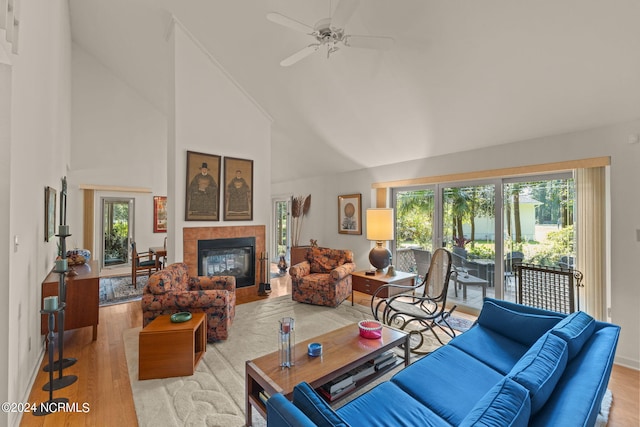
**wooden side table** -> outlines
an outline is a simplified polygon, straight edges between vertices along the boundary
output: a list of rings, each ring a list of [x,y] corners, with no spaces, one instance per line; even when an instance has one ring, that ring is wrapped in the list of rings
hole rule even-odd
[[[357,291],[371,295],[375,293],[379,287],[388,284],[395,284],[405,286],[415,286],[415,274],[397,271],[395,276],[389,276],[383,272],[376,272],[375,275],[366,275],[364,271],[352,272],[352,305],[353,303],[353,291]],[[384,298],[407,291],[406,289],[390,288],[386,288],[377,296]]]
[[[171,322],[170,315],[160,315],[140,331],[139,338],[139,380],[193,375],[195,368],[206,351],[207,336],[206,329],[206,315],[202,313],[194,313],[189,321],[178,323]]]

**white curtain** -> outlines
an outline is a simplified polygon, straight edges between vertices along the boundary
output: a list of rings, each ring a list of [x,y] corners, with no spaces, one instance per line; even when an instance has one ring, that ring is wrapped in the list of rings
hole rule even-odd
[[[576,196],[577,200],[577,264],[576,268],[584,274],[584,290],[581,296],[581,309],[585,311],[598,320],[606,320],[606,295],[605,278],[606,257],[605,188],[605,167],[575,169]]]

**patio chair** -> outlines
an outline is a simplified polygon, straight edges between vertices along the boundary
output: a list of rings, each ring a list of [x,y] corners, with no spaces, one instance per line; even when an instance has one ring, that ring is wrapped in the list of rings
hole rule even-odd
[[[558,267],[566,269],[571,269],[575,268],[575,258],[572,256],[568,256],[564,255],[566,256],[561,256],[560,260],[558,263]]]
[[[452,257],[450,252],[443,248],[437,248],[432,257],[428,272],[423,282],[415,286],[404,286],[389,284],[379,287],[372,297],[371,304],[372,313],[375,319],[387,325],[405,330],[411,334],[411,341],[410,350],[417,354],[425,354],[429,352],[420,350],[425,340],[425,333],[430,332],[440,344],[444,345],[442,339],[435,330],[441,331],[451,338],[455,337],[455,332],[447,320],[455,309],[455,305],[449,310],[446,306],[447,293],[452,271]],[[385,295],[385,288],[404,288],[405,292],[388,298],[378,299],[378,295]],[[417,295],[415,291],[421,288],[422,293]],[[388,294],[398,293],[389,289]]]
[[[511,279],[514,281],[514,286],[517,279],[516,271],[517,267],[523,263],[524,259],[524,254],[518,251],[514,251],[507,254],[506,256],[504,273],[505,277],[505,290],[507,290]]]
[[[425,278],[428,271],[431,260],[431,252],[427,250],[421,249],[412,249],[413,254],[419,281]]]

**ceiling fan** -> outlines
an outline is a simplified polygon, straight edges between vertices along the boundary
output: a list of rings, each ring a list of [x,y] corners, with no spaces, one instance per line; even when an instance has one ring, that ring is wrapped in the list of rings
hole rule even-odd
[[[280,66],[290,66],[322,48],[326,49],[327,57],[344,46],[349,47],[375,49],[389,49],[394,43],[394,39],[390,37],[378,36],[350,35],[345,33],[345,27],[358,6],[360,0],[341,0],[330,18],[321,19],[312,27],[278,13],[273,12],[266,15],[267,19],[272,22],[309,35],[316,39],[311,44],[281,61]]]

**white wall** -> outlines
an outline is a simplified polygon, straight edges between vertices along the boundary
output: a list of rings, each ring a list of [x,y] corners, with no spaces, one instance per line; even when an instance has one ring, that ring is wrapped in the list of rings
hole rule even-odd
[[[11,93],[12,67],[8,64],[0,63],[0,113],[0,147],[7,148],[5,155],[0,157],[0,197],[4,200],[10,200],[11,160],[11,152],[12,148],[11,139],[11,104],[12,98]],[[9,338],[9,328],[11,324],[8,307],[9,303],[10,286],[0,286],[0,324],[8,326],[0,331],[0,384],[7,385],[0,388],[0,399],[8,402],[9,366],[10,351]],[[0,244],[0,283],[11,283],[10,254],[12,249],[10,243]],[[4,202],[0,207],[0,223],[4,226],[0,227],[0,241],[11,242],[10,225],[10,204]],[[1,414],[0,419],[0,424],[7,425],[8,414]],[[4,49],[0,45],[0,50]]]
[[[78,45],[74,43],[72,47],[72,133],[71,168],[68,174],[69,186],[69,223],[72,235],[68,242],[68,248],[79,247],[83,245],[82,214],[83,193],[78,185],[101,185],[115,187],[137,187],[149,189],[149,193],[127,192],[111,192],[97,191],[95,195],[94,247],[89,249],[96,260],[101,256],[100,197],[131,197],[135,199],[135,239],[139,247],[162,246],[166,233],[153,233],[153,196],[165,196],[167,191],[166,169],[167,155],[167,123],[165,115]]]
[[[371,189],[371,183],[503,168],[603,156],[611,156],[611,273],[611,320],[622,327],[621,337],[617,351],[616,362],[638,369],[640,365],[640,293],[636,265],[640,257],[640,242],[636,241],[636,229],[640,229],[640,200],[637,189],[640,178],[640,144],[628,144],[628,135],[640,133],[640,120],[631,122],[579,132],[553,136],[427,159],[423,159],[333,176],[328,176],[271,185],[273,195],[294,194],[312,194],[312,205],[302,233],[301,242],[307,242],[309,238],[317,238],[320,245],[354,250],[358,267],[362,269],[369,268],[368,253],[372,245],[364,236],[342,235],[337,233],[337,196],[343,194],[362,193],[363,210],[374,205],[374,193]]]
[[[169,193],[168,205],[169,225],[168,253],[170,262],[183,260],[182,227],[232,226],[252,224],[267,225],[270,221],[270,198],[271,154],[270,131],[271,121],[260,108],[226,73],[215,60],[203,51],[200,45],[177,23],[173,28],[172,40],[174,53],[171,73],[175,84],[172,93],[173,116],[170,120],[168,169]],[[186,151],[253,160],[253,221],[222,221],[223,215],[220,210],[220,222],[185,221],[184,212],[186,185]],[[224,200],[224,185],[221,189],[221,200]]]
[[[11,86],[0,85],[0,99],[8,96],[11,101],[10,138],[6,146],[3,138],[3,149],[7,155],[2,162],[2,193],[4,202],[0,218],[3,224],[4,248],[0,253],[4,274],[0,310],[3,314],[1,343],[0,396],[3,401],[16,402],[27,401],[32,379],[40,362],[43,350],[40,333],[40,306],[41,282],[53,265],[56,254],[56,241],[44,242],[44,188],[49,185],[59,191],[62,177],[66,174],[69,161],[70,133],[70,62],[71,48],[68,4],[67,0],[33,0],[21,2],[20,14],[19,53],[11,57],[12,65],[3,67],[2,77],[11,72]],[[1,413],[0,425],[16,425],[20,415]],[[18,236],[19,244],[17,252],[13,248],[13,236]],[[6,112],[3,103],[2,126],[6,124]]]

